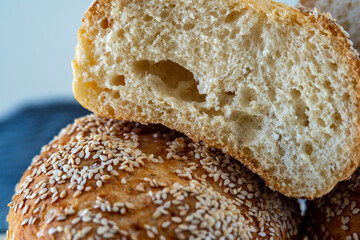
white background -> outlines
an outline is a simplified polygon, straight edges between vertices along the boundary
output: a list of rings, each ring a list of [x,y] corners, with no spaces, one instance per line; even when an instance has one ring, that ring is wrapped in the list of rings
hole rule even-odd
[[[76,36],[77,30],[81,24],[83,14],[91,3],[91,0],[64,0],[60,1],[38,0],[0,0],[0,7],[0,120],[10,112],[25,104],[33,102],[41,102],[57,100],[73,100],[71,85],[72,77],[71,61],[74,55],[74,50],[76,43]],[[295,0],[283,1],[293,5],[298,1]]]

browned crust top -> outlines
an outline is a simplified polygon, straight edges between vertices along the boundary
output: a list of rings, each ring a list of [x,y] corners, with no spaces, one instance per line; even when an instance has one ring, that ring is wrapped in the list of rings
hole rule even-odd
[[[180,239],[192,237],[204,238],[211,235],[246,239],[252,237],[266,239],[270,236],[280,239],[297,239],[300,219],[299,210],[295,200],[288,199],[266,188],[262,181],[229,156],[208,148],[202,143],[195,143],[181,134],[158,125],[144,125],[89,116],[77,120],[66,128],[48,145],[44,146],[40,155],[35,157],[16,188],[16,192],[11,203],[8,219],[9,224],[8,239],[79,239],[83,238],[132,239]]]

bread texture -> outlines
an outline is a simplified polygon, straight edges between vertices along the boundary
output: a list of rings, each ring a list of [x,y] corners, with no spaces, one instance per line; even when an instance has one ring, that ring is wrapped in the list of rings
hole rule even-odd
[[[16,192],[11,203],[8,219],[9,227],[7,239],[163,239],[298,239],[298,231],[300,220],[299,208],[296,200],[287,198],[267,188],[262,180],[228,155],[206,147],[204,143],[195,143],[183,135],[159,125],[150,125],[146,126],[136,123],[100,118],[91,115],[77,120],[62,130],[57,137],[42,149],[40,155],[35,157],[16,188]]]
[[[333,191],[322,198],[312,201],[308,201],[307,216],[306,220],[307,226],[307,231],[309,239],[319,240],[322,239],[334,239],[332,240],[341,239],[359,239],[360,235],[360,177],[360,169],[358,169],[350,180],[341,183],[335,187]]]
[[[359,50],[360,48],[360,0],[300,0],[300,3],[306,7],[311,8],[317,8],[322,11],[326,12],[330,12],[334,18],[336,18],[338,23],[350,34],[350,38],[354,43],[354,47]]]
[[[308,11],[303,11],[270,1],[188,0],[111,1],[101,0],[95,2],[86,13],[78,33],[78,43],[73,64],[73,89],[76,99],[84,106],[100,116],[149,123],[159,123],[183,133],[195,141],[202,141],[231,155],[263,178],[268,186],[288,196],[311,198],[319,197],[330,191],[337,182],[348,178],[359,165],[359,82],[360,76],[358,55],[347,38],[347,34],[329,17]]]

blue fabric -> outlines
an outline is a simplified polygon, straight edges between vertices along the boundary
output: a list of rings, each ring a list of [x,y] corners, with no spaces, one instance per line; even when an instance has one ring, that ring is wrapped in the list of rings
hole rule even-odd
[[[50,104],[24,107],[9,117],[0,121],[0,233],[7,231],[7,225],[6,218],[8,211],[7,204],[11,201],[15,186],[20,179],[23,173],[30,164],[33,157],[39,153],[42,146],[46,144],[58,133],[60,129],[73,122],[75,118],[91,113],[76,103],[52,103]]]

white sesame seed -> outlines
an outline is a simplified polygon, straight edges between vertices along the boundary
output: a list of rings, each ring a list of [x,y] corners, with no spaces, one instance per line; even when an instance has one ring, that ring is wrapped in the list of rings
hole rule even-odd
[[[48,231],[49,234],[52,235],[56,233],[57,232],[56,228],[50,228]]]
[[[105,175],[101,176],[101,179],[102,181],[106,181],[110,179],[110,176],[108,175]]]
[[[181,221],[181,218],[177,217],[172,217],[171,220],[176,223],[181,223],[182,219]]]
[[[25,206],[22,212],[22,216],[23,216],[28,212],[29,208],[29,206],[25,204]]]
[[[27,217],[26,219],[25,219],[21,222],[21,226],[23,226],[27,224],[29,220]]]
[[[82,191],[76,191],[73,195],[74,199],[75,198],[81,195],[82,193]]]
[[[257,234],[261,237],[265,237],[266,235],[266,233],[264,232],[260,232]]]
[[[64,198],[66,195],[66,191],[64,189],[60,194],[60,198]]]
[[[101,180],[97,180],[96,183],[97,187],[101,187],[103,184]]]

